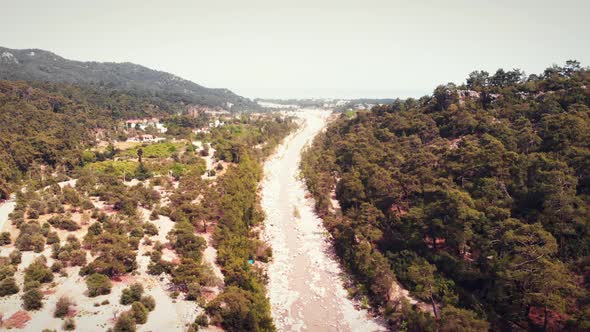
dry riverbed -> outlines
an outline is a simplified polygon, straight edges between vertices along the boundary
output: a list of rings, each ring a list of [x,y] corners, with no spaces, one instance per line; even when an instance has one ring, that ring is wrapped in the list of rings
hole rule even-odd
[[[342,272],[333,254],[331,246],[326,236],[327,232],[313,210],[313,202],[305,197],[306,191],[303,182],[298,179],[301,150],[325,127],[330,111],[304,109],[293,113],[300,118],[302,126],[297,132],[289,136],[276,152],[264,165],[265,178],[262,184],[262,206],[267,215],[263,238],[273,247],[273,260],[268,267],[269,284],[268,288],[273,318],[279,331],[382,331],[387,330],[364,310],[355,310],[355,304],[348,297],[343,285]]]

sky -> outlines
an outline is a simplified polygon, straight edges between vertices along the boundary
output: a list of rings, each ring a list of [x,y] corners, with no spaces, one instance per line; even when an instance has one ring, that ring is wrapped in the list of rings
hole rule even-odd
[[[110,0],[92,1],[70,0],[35,1],[25,0],[0,0],[0,46],[19,49],[36,48],[48,50],[69,59],[91,61],[131,62],[172,73],[208,87],[227,88],[248,98],[347,98],[368,97],[395,98],[418,97],[431,92],[439,84],[450,82],[462,83],[471,71],[521,68],[527,73],[539,73],[552,64],[562,64],[569,59],[577,59],[585,66],[590,65],[590,0],[489,0],[404,1],[400,0],[301,0],[295,1],[273,0],[172,0],[164,1]]]

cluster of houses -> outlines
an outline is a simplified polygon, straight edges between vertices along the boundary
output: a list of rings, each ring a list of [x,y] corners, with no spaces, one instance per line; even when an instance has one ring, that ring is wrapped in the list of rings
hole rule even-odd
[[[126,124],[126,129],[139,129],[144,130],[150,126],[156,129],[157,131],[161,133],[165,133],[168,129],[163,125],[158,118],[147,118],[143,119],[130,119],[126,121],[125,126]]]
[[[158,118],[145,118],[143,119],[130,119],[125,121],[125,127],[127,130],[134,129],[146,130],[149,127],[154,128],[157,132],[161,133],[165,133],[168,129],[163,125]],[[127,138],[127,142],[153,143],[163,141],[166,139],[164,138],[149,134],[140,134],[135,136]]]
[[[214,115],[215,119],[206,126],[192,131],[195,133],[208,133],[213,128],[217,128],[225,125],[224,121],[220,120],[220,117],[224,115],[230,114],[229,111],[219,108],[213,108],[205,106],[200,106],[192,105],[187,108],[187,113],[192,116],[197,116],[203,113]],[[161,123],[159,118],[146,118],[142,119],[130,119],[125,121],[125,127],[127,130],[136,129],[145,130],[150,127],[156,129],[158,133],[163,133],[167,132],[167,129],[163,123]],[[142,134],[131,137],[126,140],[129,142],[159,142],[165,140],[165,138],[156,136],[149,134]]]

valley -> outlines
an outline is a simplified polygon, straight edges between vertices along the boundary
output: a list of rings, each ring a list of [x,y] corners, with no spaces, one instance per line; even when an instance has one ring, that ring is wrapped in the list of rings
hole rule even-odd
[[[330,111],[317,109],[303,109],[294,112],[301,122],[300,129],[286,138],[284,142],[265,164],[265,177],[261,185],[261,203],[266,215],[263,238],[273,247],[273,259],[268,267],[269,295],[273,316],[277,329],[283,331],[382,331],[386,329],[370,316],[366,310],[357,310],[360,304],[351,301],[344,287],[347,278],[340,269],[321,219],[316,216],[313,202],[308,198],[304,184],[299,176],[299,164],[301,152],[326,125]]]

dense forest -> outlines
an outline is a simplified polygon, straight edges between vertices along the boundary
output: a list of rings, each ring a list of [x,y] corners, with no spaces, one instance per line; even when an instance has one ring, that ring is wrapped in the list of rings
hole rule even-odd
[[[410,331],[460,331],[491,330],[587,331],[590,326],[590,71],[573,60],[562,66],[552,66],[539,75],[526,76],[519,70],[499,70],[493,74],[482,71],[472,72],[462,86],[451,84],[438,86],[430,96],[402,101],[353,114],[341,114],[304,154],[302,169],[309,189],[316,199],[317,212],[323,216],[343,265],[351,272],[357,285],[356,296],[365,297],[398,329]],[[412,296],[427,305],[413,307],[394,292],[397,281],[409,290]],[[342,213],[331,202],[332,195],[336,196]]]

